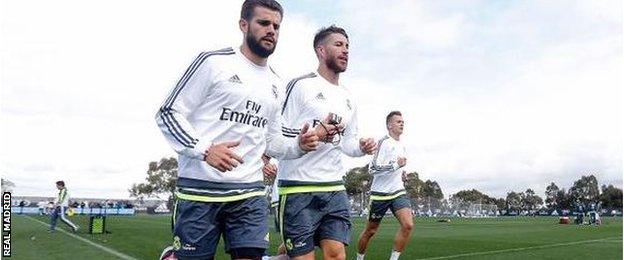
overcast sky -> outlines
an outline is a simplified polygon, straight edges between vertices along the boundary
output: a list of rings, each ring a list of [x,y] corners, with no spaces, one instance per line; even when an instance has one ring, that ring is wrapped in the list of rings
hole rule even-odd
[[[406,124],[403,140],[409,153],[407,171],[419,171],[421,178],[438,181],[446,197],[460,190],[476,188],[492,196],[503,197],[510,191],[522,191],[532,187],[541,197],[550,181],[567,188],[583,175],[595,174],[600,184],[622,185],[622,6],[620,1],[442,1],[305,0],[301,1],[282,1],[285,11],[278,47],[270,62],[283,78],[291,78],[315,70],[317,63],[311,46],[314,33],[322,26],[334,24],[344,27],[350,35],[350,63],[341,80],[354,94],[359,113],[361,135],[379,138],[385,134],[385,115],[392,110],[402,110]],[[175,155],[156,126],[153,116],[169,91],[199,52],[240,45],[242,37],[237,25],[241,1],[102,1],[30,1],[8,0],[1,3],[0,174],[16,184],[14,195],[55,195],[54,181],[64,179],[73,197],[127,198],[130,185],[144,180],[148,162]],[[363,166],[371,157],[347,160],[347,167]]]

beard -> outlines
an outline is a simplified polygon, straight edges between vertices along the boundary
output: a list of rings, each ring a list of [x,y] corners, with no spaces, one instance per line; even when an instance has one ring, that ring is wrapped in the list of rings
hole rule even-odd
[[[256,40],[251,33],[247,33],[245,37],[245,40],[247,44],[252,52],[260,57],[264,58],[268,58],[274,51],[276,46],[276,43],[274,43],[273,48],[269,49],[268,49],[261,45],[260,40]]]
[[[341,73],[345,71],[346,71],[346,67],[343,68],[341,67],[337,64],[337,60],[335,57],[331,57],[331,58],[325,61],[327,67],[336,73]]]

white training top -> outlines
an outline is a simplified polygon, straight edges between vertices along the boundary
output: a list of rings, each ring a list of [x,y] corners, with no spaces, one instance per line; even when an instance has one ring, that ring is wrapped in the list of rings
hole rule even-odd
[[[60,205],[58,206],[68,207],[69,205],[69,195],[66,188],[65,187],[60,190],[59,191],[57,198],[55,200],[55,204]]]
[[[300,158],[291,160],[280,160],[279,175],[280,194],[294,193],[293,189],[283,189],[287,187],[306,186],[306,190],[296,189],[296,192],[327,191],[344,189],[343,181],[344,171],[341,159],[342,153],[355,157],[364,155],[359,146],[356,110],[350,93],[345,87],[333,85],[316,73],[310,73],[294,79],[287,85],[285,102],[283,106],[284,125],[282,131],[284,136],[294,138],[300,134],[302,125],[306,123],[310,124],[310,129],[314,128],[320,122],[326,118],[329,113],[335,113],[337,121],[345,125],[344,136],[340,136],[340,140],[337,145],[330,143],[319,143],[318,150],[307,153]],[[335,187],[328,190],[329,185]],[[325,188],[316,189],[323,185]]]
[[[406,150],[402,143],[388,136],[385,136],[378,141],[378,149],[371,162],[369,165],[369,171],[373,176],[373,180],[371,186],[371,193],[375,195],[390,195],[405,190],[402,178],[403,169],[398,164],[398,157],[406,157]]]
[[[179,154],[178,171],[178,187],[187,189],[187,193],[220,197],[247,193],[252,191],[256,194],[263,194],[262,154],[266,152],[269,156],[281,159],[300,157],[303,153],[299,148],[297,139],[286,138],[281,135],[281,105],[284,98],[284,90],[280,79],[269,66],[259,66],[251,62],[236,48],[227,48],[221,50],[201,53],[189,67],[156,114],[156,120],[160,129],[173,149]],[[243,158],[244,163],[228,172],[221,172],[203,161],[205,151],[214,143],[241,140],[240,145],[230,149]]]

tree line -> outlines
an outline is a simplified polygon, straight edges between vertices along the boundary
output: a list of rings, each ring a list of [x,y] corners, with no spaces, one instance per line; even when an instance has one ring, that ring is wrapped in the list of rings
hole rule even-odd
[[[555,210],[572,210],[579,204],[585,207],[592,203],[600,204],[603,209],[613,209],[622,211],[622,189],[616,187],[611,184],[599,187],[597,178],[591,174],[576,180],[570,188],[560,187],[552,181],[546,188],[544,197],[537,195],[534,190],[529,188],[524,191],[511,191],[503,198],[495,198],[475,189],[467,190],[462,190],[451,195],[448,200],[444,198],[443,192],[438,183],[432,180],[420,180],[418,172],[411,172],[405,186],[410,197],[414,200],[426,203],[429,208],[466,208],[470,204],[485,204],[496,205],[499,210],[514,211],[514,212],[544,210],[551,212]],[[349,194],[353,196],[359,196],[368,190],[372,181],[372,177],[367,171],[367,166],[354,168],[348,171],[345,177],[345,185]]]
[[[427,208],[443,209],[448,208],[463,208],[472,203],[496,205],[499,210],[513,211],[517,212],[522,211],[548,210],[550,213],[554,210],[571,210],[578,204],[586,205],[593,203],[600,203],[602,208],[609,209],[622,210],[622,189],[616,187],[611,184],[599,187],[597,178],[593,175],[583,176],[574,182],[570,188],[560,187],[552,181],[546,188],[544,199],[531,189],[517,192],[513,191],[508,192],[505,198],[495,198],[475,189],[458,191],[446,200],[442,189],[435,180],[422,180],[417,172],[410,172],[405,183],[406,190],[410,198],[420,204],[426,204]],[[172,202],[177,177],[178,163],[175,157],[170,157],[148,163],[146,182],[131,185],[129,192],[132,197],[140,198],[158,198]],[[366,203],[373,177],[368,172],[368,165],[352,168],[346,173],[344,180],[347,193],[362,203]]]

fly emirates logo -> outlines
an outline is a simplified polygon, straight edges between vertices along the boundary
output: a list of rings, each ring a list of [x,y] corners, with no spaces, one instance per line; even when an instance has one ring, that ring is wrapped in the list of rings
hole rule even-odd
[[[261,128],[265,128],[266,124],[268,123],[268,119],[264,117],[258,115],[262,107],[259,103],[249,100],[247,100],[245,104],[245,111],[238,111],[227,107],[223,107],[219,120],[228,121],[251,125],[255,127]]]

